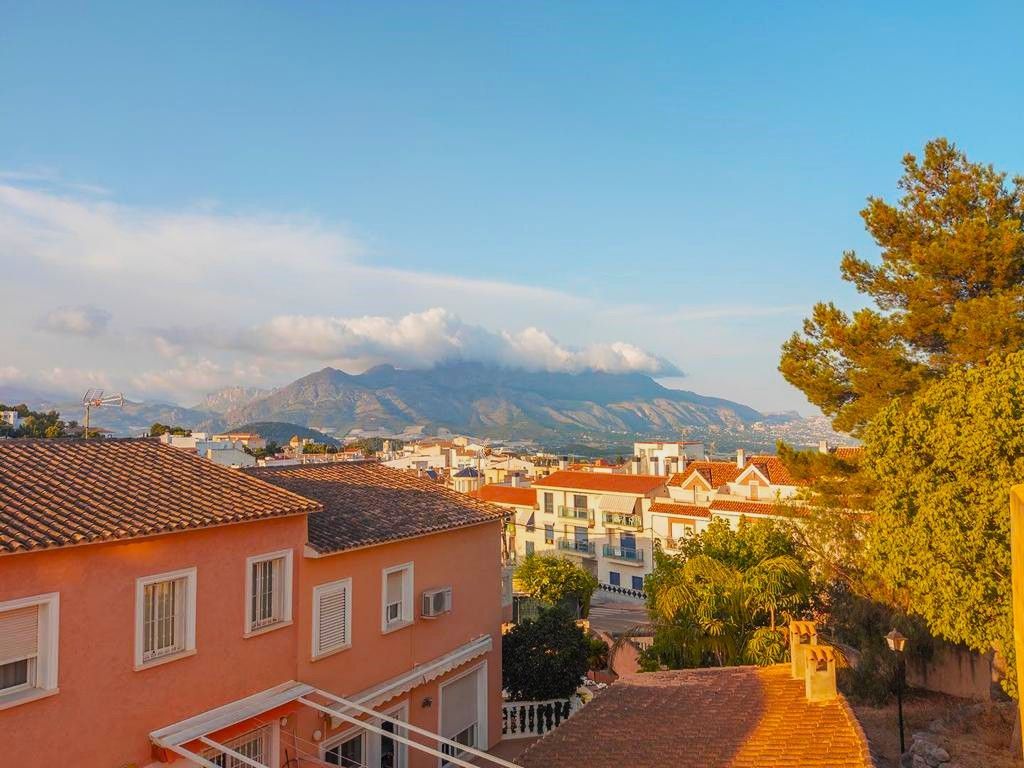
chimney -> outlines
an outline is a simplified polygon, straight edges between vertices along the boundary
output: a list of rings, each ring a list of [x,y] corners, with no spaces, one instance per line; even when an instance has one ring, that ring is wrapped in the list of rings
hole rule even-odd
[[[653,456],[649,458],[650,474],[655,475],[659,475],[659,460],[657,456]]]
[[[448,450],[448,467],[454,469],[456,465],[457,461],[457,449],[453,447]]]
[[[559,458],[559,462],[558,464],[559,470],[566,470],[568,467],[568,456],[563,455]]]
[[[736,461],[737,467],[741,469],[745,468],[746,461],[745,452],[743,448],[738,448],[736,454]]]
[[[817,645],[803,647],[805,658],[805,694],[808,701],[828,701],[837,698],[836,671],[837,655],[831,646]]]
[[[793,679],[802,679],[805,674],[805,652],[806,648],[817,645],[817,635],[815,622],[805,621],[791,621],[789,627],[791,666],[791,675]]]
[[[818,449],[819,453],[824,454],[829,454],[829,446],[827,440],[820,440],[818,445]]]
[[[519,476],[516,474],[510,474],[510,483],[511,487],[519,487]]]
[[[642,473],[640,471],[641,467],[641,458],[638,456],[633,456],[631,464],[631,473],[634,475],[638,475]]]

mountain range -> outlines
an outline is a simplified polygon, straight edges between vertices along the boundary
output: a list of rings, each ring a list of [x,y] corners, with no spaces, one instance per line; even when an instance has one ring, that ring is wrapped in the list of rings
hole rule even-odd
[[[138,434],[155,421],[217,432],[255,422],[285,422],[318,429],[341,437],[353,428],[397,433],[419,425],[427,435],[441,429],[493,438],[551,440],[602,437],[652,436],[677,437],[685,431],[693,434],[745,432],[750,425],[800,420],[797,414],[767,415],[737,402],[664,387],[644,373],[615,374],[591,371],[576,373],[536,372],[470,362],[452,362],[427,369],[407,370],[384,364],[355,375],[328,366],[272,391],[236,385],[211,393],[193,408],[157,403],[127,403],[123,409],[101,409],[93,413],[93,423],[121,434]],[[80,404],[49,401],[34,404],[57,408],[68,418],[80,418]],[[5,394],[0,387],[0,403]]]

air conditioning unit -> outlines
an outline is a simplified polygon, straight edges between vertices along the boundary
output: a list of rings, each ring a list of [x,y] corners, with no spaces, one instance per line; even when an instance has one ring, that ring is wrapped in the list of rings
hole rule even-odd
[[[422,593],[422,601],[421,614],[423,618],[434,618],[450,611],[452,607],[452,591],[451,587],[436,588],[438,589],[427,590]]]

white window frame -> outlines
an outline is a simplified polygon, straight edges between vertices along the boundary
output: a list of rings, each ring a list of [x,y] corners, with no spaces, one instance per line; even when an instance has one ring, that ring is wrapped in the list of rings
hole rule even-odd
[[[382,570],[381,587],[381,632],[385,634],[396,631],[411,625],[415,616],[414,593],[414,563],[410,561],[402,564],[389,567]],[[387,596],[387,585],[388,575],[400,571],[407,572],[407,576],[403,576],[401,615],[396,621],[388,622],[387,617],[388,607]]]
[[[371,765],[369,751],[371,739],[368,738],[369,732],[365,729],[361,727],[350,727],[339,733],[324,740],[320,746],[320,760],[323,764],[328,765],[326,758],[329,750],[355,738],[361,739],[362,743],[362,757],[363,765]]]
[[[194,567],[136,578],[135,617],[135,641],[134,670],[139,671],[157,666],[192,655],[196,652],[197,568]],[[183,626],[184,641],[182,650],[147,661],[143,661],[144,649],[144,628],[143,624],[145,587],[158,582],[177,580],[182,578],[186,580],[185,598],[186,602]]]
[[[314,586],[312,600],[311,660],[315,661],[352,648],[352,634],[353,590],[351,577]],[[343,589],[347,592],[346,599],[345,632],[346,644],[324,651],[320,649],[318,644],[320,624],[320,603],[323,593]]]
[[[385,737],[378,734],[373,734],[368,737],[369,745],[369,752],[367,764],[371,766],[375,766],[380,764],[382,748],[382,741]],[[409,722],[409,708],[408,699],[399,704],[381,712],[388,720],[400,719],[404,724]],[[396,748],[396,761],[395,768],[408,768],[408,746],[400,742],[393,740]],[[399,736],[410,737],[409,731],[401,726],[396,726],[395,733]],[[383,719],[374,719],[374,724],[379,727],[383,727]]]
[[[280,724],[276,721],[256,728],[220,743],[228,748],[237,750],[240,741],[246,736],[258,731],[263,731],[266,739],[263,759],[268,765],[275,766],[280,764]],[[241,761],[216,748],[211,748],[200,755],[213,762],[218,757],[225,757],[227,766],[244,766]]]
[[[28,684],[9,689],[0,694],[0,710],[58,693],[59,605],[59,592],[52,592],[0,602],[0,613],[34,606],[38,607],[38,627],[37,654],[34,660],[33,680]]]
[[[478,706],[477,715],[475,748],[479,750],[486,750],[488,742],[488,664],[486,660],[479,664],[441,683],[438,688],[438,710],[436,732],[442,734],[443,700],[445,687],[468,675],[477,673],[477,702]],[[448,764],[444,758],[438,758],[438,768],[444,768]],[[466,756],[464,752],[453,757]]]
[[[245,572],[245,622],[242,635],[247,638],[260,635],[292,624],[293,560],[293,550],[289,549],[248,557],[246,561]],[[271,561],[276,559],[283,559],[282,578],[282,615],[280,619],[269,624],[259,627],[253,627],[252,602],[252,569],[256,564]]]

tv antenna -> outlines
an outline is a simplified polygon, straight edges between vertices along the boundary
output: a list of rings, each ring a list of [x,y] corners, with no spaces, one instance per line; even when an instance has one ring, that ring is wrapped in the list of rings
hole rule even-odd
[[[91,409],[101,407],[123,407],[124,403],[124,397],[122,393],[107,394],[101,389],[89,389],[83,397],[82,401],[85,411],[84,435],[85,440],[89,438],[89,430]]]

